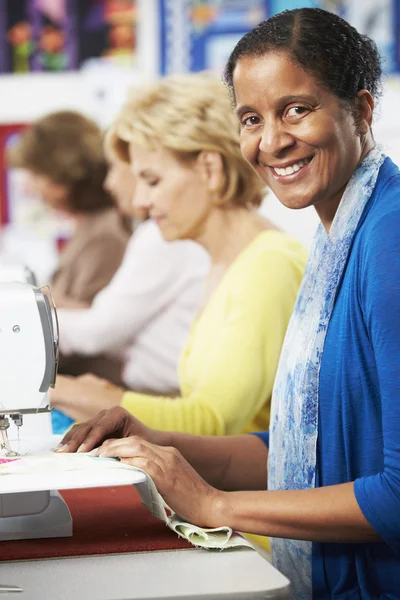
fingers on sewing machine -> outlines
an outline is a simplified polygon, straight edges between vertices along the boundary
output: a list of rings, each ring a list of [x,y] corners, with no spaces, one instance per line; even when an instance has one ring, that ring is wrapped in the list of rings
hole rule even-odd
[[[120,407],[113,407],[112,409],[100,411],[95,417],[83,423],[75,425],[64,437],[60,445],[55,449],[59,452],[88,452],[101,444],[110,437],[115,438],[126,436],[134,418],[128,411]]]
[[[55,452],[76,452],[83,442],[87,436],[91,428],[90,421],[80,424],[76,424],[69,430],[60,443],[55,449]]]

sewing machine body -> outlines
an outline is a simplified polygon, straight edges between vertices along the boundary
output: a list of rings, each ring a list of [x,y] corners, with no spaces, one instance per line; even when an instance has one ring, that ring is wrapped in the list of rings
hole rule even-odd
[[[58,353],[58,334],[54,306],[53,311],[47,296],[43,291],[28,284],[17,282],[0,283],[0,362],[2,366],[0,380],[0,416],[22,415],[50,410],[47,393],[50,386],[54,386],[57,371]]]
[[[23,415],[50,412],[48,396],[48,388],[54,385],[57,371],[58,357],[58,329],[55,307],[51,305],[46,293],[24,281],[7,281],[7,277],[15,278],[15,271],[5,274],[3,269],[4,281],[0,282],[0,363],[2,367],[0,377],[0,429],[3,436],[3,449],[10,451],[7,431],[10,417],[20,429],[23,423]],[[48,490],[10,493],[6,494],[3,485],[0,497],[0,540],[72,535],[72,521],[68,508],[58,492]],[[30,274],[24,270],[20,275],[30,280]]]

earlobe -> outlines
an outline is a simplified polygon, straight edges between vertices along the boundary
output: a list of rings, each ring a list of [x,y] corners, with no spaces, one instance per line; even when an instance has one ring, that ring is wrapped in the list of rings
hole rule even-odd
[[[203,177],[210,192],[215,193],[220,189],[223,175],[223,160],[221,156],[218,152],[213,152],[201,151],[198,157],[199,165]]]
[[[357,103],[358,123],[358,132],[361,136],[367,134],[370,129],[372,125],[374,105],[375,105],[374,100],[372,96],[369,91],[364,89],[358,92],[356,98]]]

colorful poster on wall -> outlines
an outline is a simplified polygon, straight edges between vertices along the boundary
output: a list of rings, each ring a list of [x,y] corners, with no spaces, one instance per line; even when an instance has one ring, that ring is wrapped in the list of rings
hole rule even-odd
[[[25,73],[35,71],[41,71],[58,72],[73,68],[74,62],[72,43],[73,15],[71,11],[71,0],[3,0],[4,7],[1,16],[2,43],[0,55],[1,71],[9,73]]]
[[[250,3],[246,0],[159,0],[161,36],[161,70],[163,74],[175,72],[198,71],[210,69],[220,73],[231,51],[239,39],[247,32],[268,16],[268,8],[269,0],[254,0]]]
[[[0,73],[59,72],[79,68],[89,60],[99,60],[110,61],[119,65],[130,67],[134,64],[136,47],[137,0],[1,0],[2,6],[0,13]]]
[[[80,67],[88,61],[101,59],[123,67],[131,68],[135,64],[136,56],[136,45],[137,3],[131,0],[88,0],[76,3],[77,11],[76,17],[78,40],[78,60]]]

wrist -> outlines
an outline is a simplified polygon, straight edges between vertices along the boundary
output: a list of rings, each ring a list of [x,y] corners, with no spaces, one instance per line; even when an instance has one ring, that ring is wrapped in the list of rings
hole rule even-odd
[[[170,446],[174,446],[173,439],[173,435],[171,432],[152,429],[148,428],[147,436],[148,434],[147,440],[151,443],[160,446],[166,447]]]
[[[232,520],[232,493],[214,489],[215,490],[209,511],[209,527],[231,526]]]

